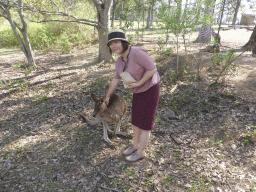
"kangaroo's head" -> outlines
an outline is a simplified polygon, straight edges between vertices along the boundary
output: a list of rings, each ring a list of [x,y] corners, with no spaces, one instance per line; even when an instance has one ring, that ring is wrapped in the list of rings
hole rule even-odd
[[[94,107],[93,116],[94,117],[105,110],[107,106],[106,105],[104,102],[104,98],[99,99],[95,94],[91,94],[91,96],[95,103]]]

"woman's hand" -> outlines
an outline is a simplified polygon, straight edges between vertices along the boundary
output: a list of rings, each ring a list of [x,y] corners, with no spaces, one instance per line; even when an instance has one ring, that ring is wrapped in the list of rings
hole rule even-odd
[[[108,106],[109,105],[109,101],[110,97],[106,96],[105,101],[104,99],[104,103]]]
[[[138,82],[134,82],[136,83],[132,83],[128,84],[128,88],[132,89],[135,88],[140,87],[142,85]]]

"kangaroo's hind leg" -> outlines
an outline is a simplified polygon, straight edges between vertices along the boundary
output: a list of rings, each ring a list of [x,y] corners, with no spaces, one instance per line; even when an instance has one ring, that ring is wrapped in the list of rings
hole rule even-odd
[[[115,126],[114,135],[121,135],[125,137],[128,137],[128,134],[125,133],[120,131],[121,123],[121,117],[117,123],[115,123]]]
[[[108,132],[107,134],[109,127],[108,129],[108,125],[106,121],[102,121],[103,125],[104,133],[104,139],[108,144],[112,144],[113,143],[109,140],[108,136]]]

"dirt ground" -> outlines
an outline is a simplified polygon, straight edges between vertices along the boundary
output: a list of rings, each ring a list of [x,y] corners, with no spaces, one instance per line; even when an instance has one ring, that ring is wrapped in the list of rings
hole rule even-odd
[[[189,43],[190,56],[191,60],[183,78],[176,81],[172,81],[177,62],[177,56],[173,54],[168,56],[159,54],[157,44],[157,38],[147,37],[140,44],[155,59],[161,78],[161,97],[154,129],[147,150],[147,157],[140,161],[133,163],[126,162],[122,153],[132,142],[131,138],[111,138],[115,147],[108,146],[103,139],[103,132],[102,125],[94,126],[89,126],[82,122],[79,116],[80,111],[92,112],[93,103],[90,94],[94,93],[100,96],[104,96],[114,72],[114,64],[92,63],[97,56],[97,45],[91,46],[84,50],[74,50],[69,54],[53,53],[43,54],[35,51],[35,56],[38,67],[34,70],[29,71],[24,69],[25,58],[21,52],[0,51],[0,71],[1,77],[0,106],[0,191],[133,191],[256,191],[256,58],[251,57],[250,52],[246,52],[234,62],[235,66],[225,75],[215,87],[209,88],[223,68],[223,64],[214,65],[210,58],[215,54],[197,51],[207,45]],[[220,33],[224,38],[221,49],[223,53],[233,47],[239,55],[243,41],[238,39],[235,43],[231,44],[232,36],[237,38],[238,30],[231,30]],[[122,130],[132,135],[130,119],[132,94],[120,84],[116,92],[126,98],[129,108],[123,120]],[[179,59],[179,66],[184,65],[185,56],[183,53]],[[243,33],[249,36],[250,32],[240,30],[239,34]]]

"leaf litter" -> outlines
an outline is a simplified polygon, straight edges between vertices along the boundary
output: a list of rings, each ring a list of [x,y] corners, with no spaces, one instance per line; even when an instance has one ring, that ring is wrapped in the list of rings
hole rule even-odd
[[[250,92],[236,90],[239,85],[233,78],[245,72],[245,67],[238,68],[233,76],[228,76],[222,86],[216,89],[207,89],[216,75],[216,70],[208,70],[211,66],[209,58],[200,80],[191,80],[192,73],[188,73],[182,80],[176,83],[164,83],[163,79],[170,78],[169,74],[164,73],[165,69],[172,66],[172,58],[159,58],[155,52],[151,51],[157,63],[162,80],[161,95],[155,128],[152,132],[152,136],[147,149],[147,157],[143,160],[133,163],[126,162],[122,153],[133,141],[129,138],[110,138],[115,144],[115,148],[111,148],[104,142],[102,125],[88,126],[79,119],[79,113],[83,111],[91,112],[93,103],[90,94],[95,93],[100,96],[104,96],[114,72],[114,64],[93,64],[97,48],[93,46],[85,50],[74,51],[70,54],[51,53],[44,55],[36,52],[37,69],[31,71],[26,77],[21,67],[11,66],[18,62],[24,66],[24,56],[19,54],[7,55],[0,58],[1,68],[1,84],[0,103],[1,107],[0,118],[0,190],[5,191],[256,191],[256,154],[255,149],[256,113],[255,100]],[[132,135],[130,119],[131,110],[129,109],[123,121],[122,129]],[[132,97],[130,92],[123,88],[121,84],[116,92],[124,96],[130,107]],[[205,53],[207,58],[211,54]]]

